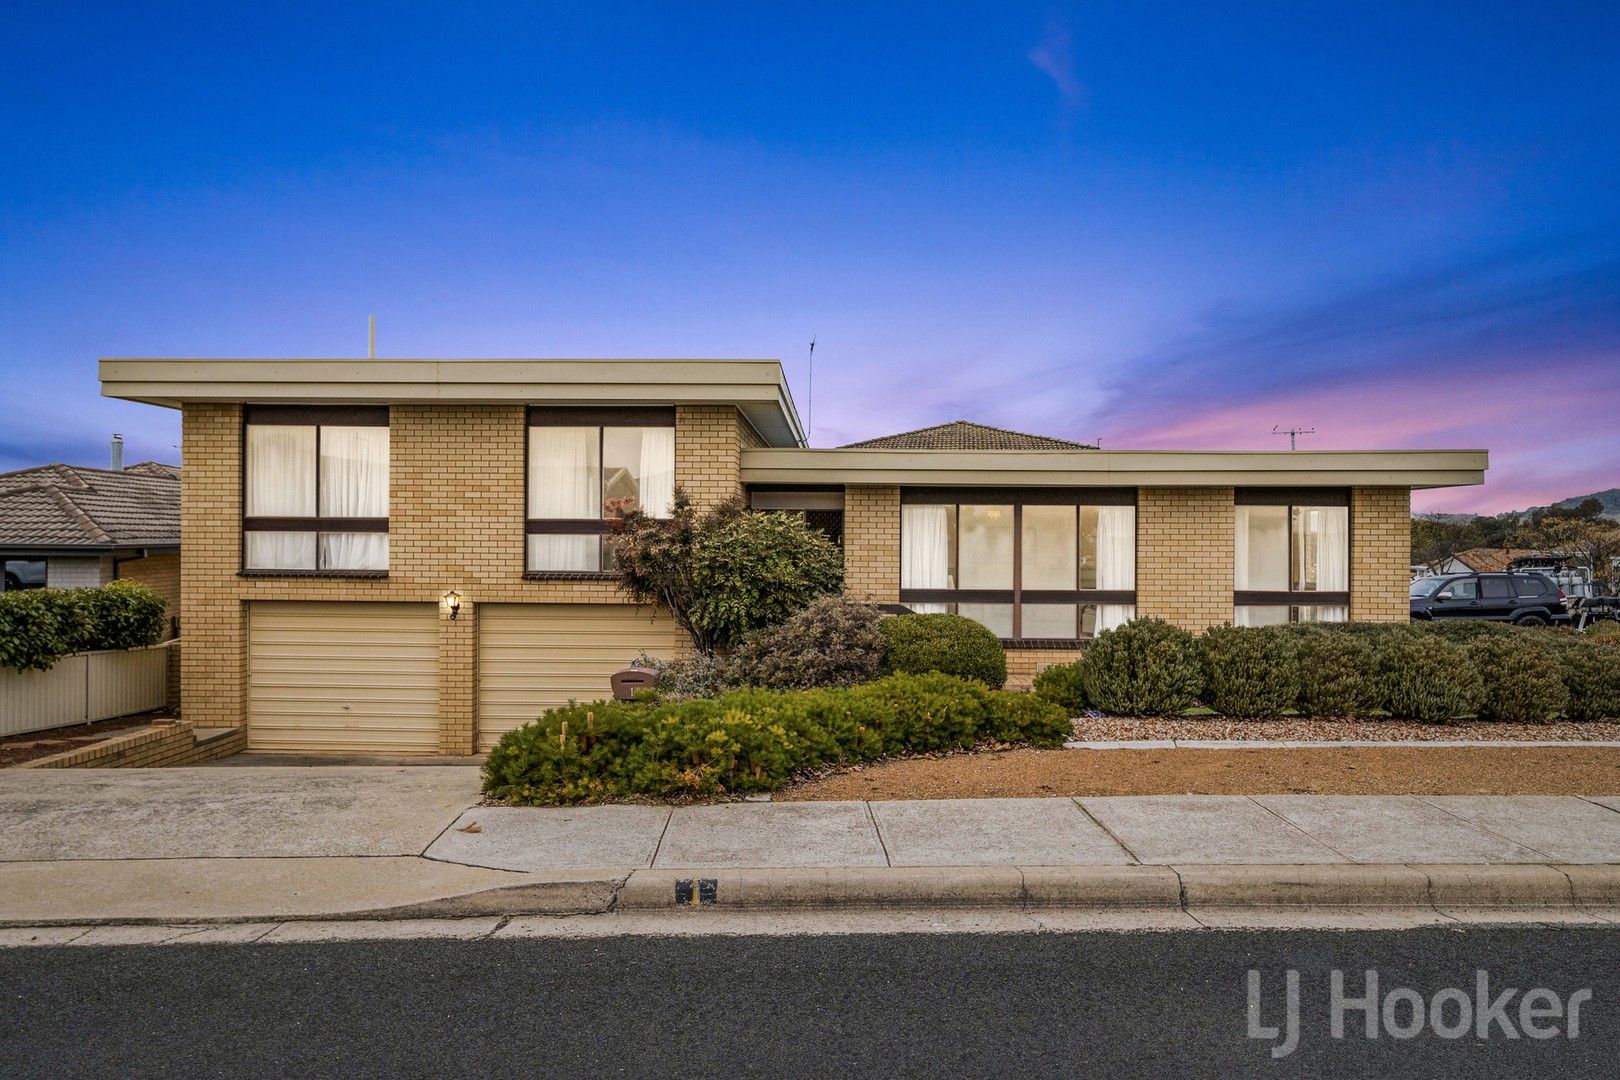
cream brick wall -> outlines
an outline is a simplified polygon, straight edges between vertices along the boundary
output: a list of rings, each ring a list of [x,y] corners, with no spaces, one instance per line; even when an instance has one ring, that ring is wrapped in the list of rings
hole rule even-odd
[[[1137,615],[1158,618],[1195,632],[1233,619],[1234,492],[1231,487],[1143,488],[1138,491]]]
[[[163,553],[139,558],[120,560],[117,569],[118,579],[135,581],[147,586],[165,600],[167,616],[180,616],[180,553]],[[165,638],[170,636],[166,630]]]
[[[1410,490],[1405,488],[1359,487],[1351,491],[1351,618],[1355,621],[1405,623],[1411,618],[1408,592],[1411,543],[1410,536]]]
[[[1073,662],[1082,656],[1083,649],[1059,649],[1009,648],[1006,653],[1008,676],[1006,688],[1016,690],[1030,689],[1036,675],[1049,666]]]
[[[900,498],[898,486],[851,486],[845,489],[844,543],[845,593],[853,598],[878,603],[897,603],[900,585]]]
[[[472,753],[476,732],[478,606],[482,603],[624,603],[613,580],[524,580],[526,426],[524,405],[395,405],[391,414],[389,574],[383,579],[240,577],[242,426],[240,405],[188,404],[183,409],[181,612],[186,644],[181,661],[183,706],[187,719],[201,726],[233,725],[246,719],[247,605],[253,600],[438,602],[452,588],[463,595],[460,615],[453,624],[440,604],[440,749],[446,753]],[[731,406],[682,406],[677,409],[677,479],[702,507],[741,494],[740,446],[757,437]]]

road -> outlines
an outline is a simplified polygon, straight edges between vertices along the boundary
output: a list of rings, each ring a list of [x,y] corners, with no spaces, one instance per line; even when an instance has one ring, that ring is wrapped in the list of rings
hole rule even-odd
[[[1620,932],[1588,929],[1476,928],[1367,932],[1202,932],[754,937],[610,937],[592,940],[354,941],[304,945],[194,945],[0,949],[0,1073],[8,1077],[335,1077],[952,1077],[1535,1076],[1539,1080],[1613,1075],[1620,1045]],[[1346,993],[1359,997],[1366,968],[1377,969],[1381,992],[1407,985],[1428,997],[1450,986],[1474,994],[1478,968],[1487,969],[1492,997],[1507,987],[1550,989],[1567,1005],[1574,991],[1590,987],[1576,1038],[1509,1038],[1495,1025],[1489,1038],[1365,1037],[1361,1013],[1349,1012],[1350,1036],[1333,1040],[1328,1021],[1329,972],[1346,971]],[[1246,972],[1260,971],[1260,1022],[1283,1028],[1286,969],[1301,972],[1299,1047],[1280,1059],[1270,1055],[1279,1038],[1248,1038]],[[1518,1029],[1517,1000],[1503,1014]],[[1441,1014],[1450,1026],[1460,1004]]]

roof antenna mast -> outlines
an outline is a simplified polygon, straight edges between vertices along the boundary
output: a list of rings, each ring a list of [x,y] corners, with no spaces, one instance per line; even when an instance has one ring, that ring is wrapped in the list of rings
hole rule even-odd
[[[813,358],[816,345],[816,337],[813,333],[808,352],[809,364],[808,385],[807,444],[813,440],[814,388],[814,365]]]
[[[1297,450],[1297,436],[1315,434],[1315,429],[1294,427],[1283,429],[1278,425],[1273,425],[1272,434],[1277,435],[1287,435],[1290,440],[1290,451]]]
[[[368,359],[375,359],[375,336],[376,326],[375,315],[371,314],[368,320]]]

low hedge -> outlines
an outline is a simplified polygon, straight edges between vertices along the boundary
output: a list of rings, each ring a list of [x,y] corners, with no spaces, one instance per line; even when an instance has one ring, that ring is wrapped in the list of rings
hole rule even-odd
[[[765,792],[779,789],[801,770],[836,762],[859,762],[898,752],[964,749],[988,740],[1056,748],[1070,735],[1066,710],[1033,696],[994,690],[974,681],[938,674],[898,674],[856,687],[799,691],[739,690],[715,697],[683,701],[574,704],[548,711],[536,721],[504,734],[482,767],[485,794],[523,804],[552,805],[631,797],[682,798]]]
[[[1083,660],[1050,665],[1038,673],[1033,680],[1033,692],[1037,697],[1063,707],[1072,717],[1088,706],[1084,685]]]
[[[1378,704],[1394,718],[1448,723],[1474,713],[1482,702],[1484,686],[1473,660],[1466,648],[1437,635],[1415,632],[1391,634],[1376,647],[1378,669],[1377,682]]]
[[[1294,708],[1300,696],[1300,676],[1296,636],[1274,627],[1245,627],[1221,626],[1206,631],[1198,640],[1198,651],[1203,670],[1204,688],[1202,696],[1205,703],[1226,716],[1244,718],[1276,716]]]
[[[1084,690],[1090,703],[1105,712],[1130,716],[1159,716],[1177,714],[1197,700],[1203,688],[1203,673],[1195,640],[1188,632],[1157,619],[1138,618],[1099,635],[1086,651],[1082,666]]]
[[[93,588],[16,590],[0,593],[0,667],[21,670],[47,670],[61,657],[75,652],[135,648],[155,644],[163,638],[166,602],[151,589],[136,582],[120,581]]]
[[[906,673],[919,674],[933,672],[977,680],[997,690],[1005,685],[1007,674],[1005,650],[1000,641],[989,629],[974,620],[955,614],[934,613],[900,615],[883,618],[878,625],[886,644],[883,668],[884,673]]]
[[[1294,628],[1299,689],[1296,707],[1302,715],[1321,717],[1355,717],[1363,715],[1376,706],[1379,694],[1374,676],[1376,657],[1374,647],[1366,636],[1334,632],[1310,623]]]
[[[850,686],[874,680],[881,674],[886,641],[878,626],[882,616],[875,607],[836,596],[819,598],[781,623],[747,634],[725,661],[725,678],[731,685],[781,689]]]

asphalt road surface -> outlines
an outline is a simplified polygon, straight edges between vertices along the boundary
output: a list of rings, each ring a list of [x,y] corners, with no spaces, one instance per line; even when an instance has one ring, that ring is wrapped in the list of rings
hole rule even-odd
[[[9,1077],[596,1077],[1401,1077],[1607,1077],[1620,1072],[1620,930],[1475,928],[1374,932],[1175,932],[1048,935],[913,935],[334,942],[329,944],[0,949],[0,1076]],[[1330,1033],[1331,971],[1345,972],[1345,997],[1362,998],[1369,967],[1394,1010],[1372,1039],[1365,1032],[1366,1011],[1346,1007],[1343,1039]],[[1490,999],[1517,988],[1494,1012],[1485,1004],[1486,1039],[1460,1013],[1485,969]],[[1274,1059],[1285,1038],[1287,970],[1299,972],[1298,1048]],[[1249,1038],[1249,970],[1259,971],[1257,1026],[1278,1035]],[[1412,1032],[1416,997],[1427,1011],[1441,993],[1439,1021]],[[1553,994],[1536,997],[1526,1026],[1518,1006],[1533,987]],[[1575,1038],[1566,1031],[1571,1004],[1578,1013]]]

